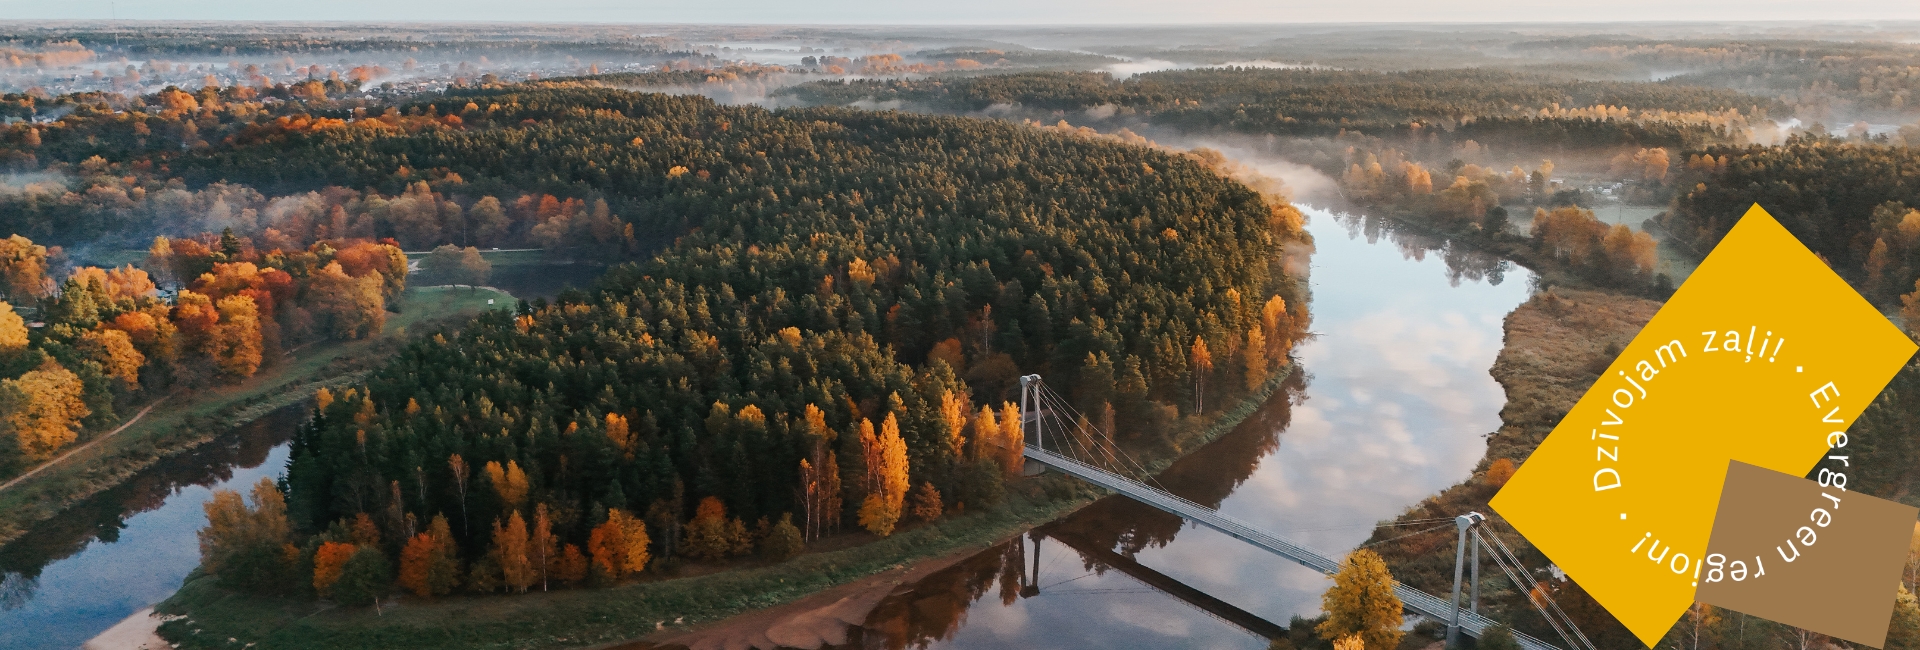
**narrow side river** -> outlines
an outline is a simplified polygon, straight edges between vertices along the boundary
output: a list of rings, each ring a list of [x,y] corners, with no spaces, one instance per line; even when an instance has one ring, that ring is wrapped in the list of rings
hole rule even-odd
[[[197,532],[207,521],[202,507],[216,489],[241,489],[265,477],[280,477],[286,464],[289,439],[310,408],[305,403],[280,409],[192,452],[169,458],[50,520],[37,524],[24,536],[0,549],[0,649],[73,649],[132,614],[170,596],[199,562]]]
[[[1160,483],[1181,496],[1338,557],[1366,540],[1378,522],[1467,477],[1484,452],[1483,435],[1496,429],[1505,394],[1487,373],[1503,343],[1502,318],[1528,296],[1531,273],[1415,234],[1384,232],[1379,221],[1307,209],[1316,246],[1310,272],[1314,337],[1296,349],[1304,374],[1234,431],[1183,459],[1160,477]],[[1183,526],[1182,520],[1119,497],[1110,497],[1029,536],[979,554],[890,597],[872,614],[852,645],[868,648],[938,647],[957,648],[1264,648],[1268,642],[1203,601],[1209,596],[1282,626],[1294,615],[1316,616],[1328,578],[1210,529]],[[1168,579],[1203,593],[1202,597],[1176,598],[1166,587]],[[1407,533],[1452,525],[1443,520],[1409,527]]]
[[[1487,373],[1502,343],[1501,319],[1527,297],[1530,274],[1416,235],[1386,232],[1377,221],[1308,209],[1316,250],[1311,259],[1313,338],[1296,348],[1303,374],[1238,429],[1177,463],[1160,481],[1177,493],[1325,552],[1343,553],[1366,539],[1375,524],[1468,475],[1484,450],[1482,435],[1494,429],[1505,396]],[[1210,530],[1183,527],[1179,519],[1118,499],[1108,499],[1040,530],[1046,539],[1005,544],[940,572],[882,604],[857,636],[864,647],[936,646],[966,648],[1265,647],[1259,636],[1111,567],[1125,563],[1136,574],[1146,569],[1273,622],[1317,612],[1325,577]],[[240,487],[284,471],[287,440],[306,412],[299,406],[283,409],[191,454],[171,459],[0,548],[0,648],[73,649],[123,618],[170,595],[197,563],[202,506],[215,488]]]

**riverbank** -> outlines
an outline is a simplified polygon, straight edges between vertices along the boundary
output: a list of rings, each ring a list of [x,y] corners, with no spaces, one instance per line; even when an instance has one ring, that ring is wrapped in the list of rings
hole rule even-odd
[[[96,443],[34,470],[34,474],[0,492],[0,546],[23,535],[31,526],[120,483],[162,459],[193,449],[269,412],[307,398],[322,387],[337,387],[357,382],[392,353],[412,329],[475,314],[486,308],[510,308],[515,302],[512,296],[499,291],[425,287],[408,289],[400,313],[390,315],[382,335],[359,341],[322,343],[300,347],[242,384],[174,394],[109,439],[104,433]]]
[[[1661,302],[1619,294],[1558,288],[1537,294],[1504,318],[1505,343],[1489,372],[1505,391],[1508,400],[1500,413],[1501,427],[1487,435],[1487,452],[1470,477],[1408,508],[1406,512],[1376,529],[1369,544],[1405,534],[1404,522],[1451,517],[1474,510],[1495,519],[1494,528],[1529,568],[1543,569],[1549,561],[1501,522],[1487,504],[1511,473],[1490,470],[1503,460],[1517,466],[1524,461],[1661,306]],[[1396,539],[1375,546],[1398,581],[1434,593],[1447,593],[1452,587],[1455,533],[1451,526],[1433,532]],[[1503,578],[1484,577],[1481,610],[1539,638],[1556,638],[1517,590]],[[1622,628],[1573,586],[1554,595],[1596,643]]]
[[[264,598],[222,590],[211,577],[197,573],[157,611],[184,617],[161,626],[161,635],[182,648],[229,648],[251,643],[257,648],[481,648],[574,647],[661,640],[748,612],[777,607],[888,572],[915,573],[923,562],[986,549],[1038,525],[1067,515],[1102,496],[1095,488],[1058,474],[1049,474],[1008,485],[1007,498],[998,506],[915,527],[858,546],[805,554],[778,564],[749,564],[710,574],[627,584],[609,588],[564,590],[513,596],[460,596],[430,602],[400,597],[377,613],[368,608],[340,608],[306,599]],[[1152,472],[1165,468],[1180,454],[1198,448],[1228,432],[1253,413],[1287,381],[1296,367],[1291,365],[1245,399],[1205,421],[1189,421],[1174,442],[1175,454],[1147,463]],[[857,604],[834,611],[835,616],[864,619]]]

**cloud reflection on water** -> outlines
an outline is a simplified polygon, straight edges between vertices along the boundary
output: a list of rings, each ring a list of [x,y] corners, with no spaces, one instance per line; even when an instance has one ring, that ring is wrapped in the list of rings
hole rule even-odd
[[[1390,224],[1307,209],[1317,250],[1312,259],[1314,338],[1296,348],[1297,359],[1310,376],[1289,415],[1282,413],[1277,445],[1258,444],[1251,472],[1220,504],[1222,512],[1334,555],[1351,549],[1370,535],[1375,524],[1468,475],[1485,450],[1482,435],[1495,429],[1505,395],[1487,373],[1502,344],[1501,319],[1527,297],[1530,274],[1484,257],[1446,248],[1442,241],[1392,232]],[[962,648],[1019,646],[1041,648],[1168,647],[1264,647],[1264,642],[1113,571],[1100,574],[1076,553],[1057,542],[1041,543],[1041,595],[1002,606],[993,599],[974,600],[966,622],[932,646]],[[1327,578],[1209,529],[1186,527],[1168,544],[1150,541],[1134,556],[1141,563],[1274,622],[1316,614]],[[1100,521],[1157,516],[1138,504],[1102,502],[1061,525],[1097,529]]]

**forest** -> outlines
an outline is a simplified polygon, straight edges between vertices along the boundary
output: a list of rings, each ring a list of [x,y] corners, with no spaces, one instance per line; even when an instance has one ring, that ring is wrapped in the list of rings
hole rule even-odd
[[[226,233],[157,239],[144,267],[180,290],[172,300],[126,284],[143,270],[79,271],[54,291],[60,252],[16,235],[7,266],[10,299],[34,303],[49,325],[18,331],[48,358],[142,316],[187,332],[200,322],[246,322],[237,305],[250,300],[264,341],[299,335],[362,336],[406,277],[398,247],[592,241],[601,260],[634,260],[609,272],[596,288],[485,315],[467,327],[419,339],[358,386],[320,394],[313,420],[298,433],[286,481],[209,507],[215,523],[202,535],[206,567],[232,587],[361,601],[392,579],[426,597],[453,589],[525,591],[535,584],[608,583],[655,565],[760,552],[778,557],[819,536],[857,528],[877,535],[951,511],[992,506],[1018,461],[1017,415],[1006,402],[1017,374],[1043,372],[1086,419],[1136,449],[1162,451],[1182,422],[1260,388],[1280,369],[1306,318],[1298,288],[1278,270],[1278,246],[1303,237],[1299,212],[1226,177],[1208,159],[1018,124],[821,108],[775,111],[564,82],[461,88],[392,107],[325,99],[325,82],[271,106],[230,87],[141,98],[130,112],[80,100],[63,120],[8,129],[9,160],[43,179],[9,196],[11,228],[70,244],[113,231],[221,226]],[[232,350],[210,348],[204,372],[190,358],[137,374],[185,382],[245,375]],[[322,282],[343,282],[372,293],[333,298]],[[70,362],[106,376],[111,359]],[[77,307],[98,286],[111,296]],[[24,369],[9,386],[41,381]]]
[[[1678,169],[1680,193],[1658,226],[1695,251],[1710,251],[1747,207],[1757,202],[1873,301],[1899,306],[1898,297],[1915,291],[1920,272],[1920,249],[1912,235],[1920,230],[1920,149],[1810,135],[1796,138],[1781,146],[1711,147],[1685,155],[1685,164]]]
[[[1282,238],[1297,236],[1297,216],[1190,160],[998,123],[824,110],[779,113],[705,105],[673,112],[684,101],[599,90],[568,90],[499,97],[527,106],[629,102],[622,110],[588,114],[595,140],[677,131],[707,134],[720,161],[678,156],[674,142],[632,154],[662,177],[702,181],[647,197],[664,204],[694,193],[715,197],[698,229],[647,262],[613,271],[597,291],[508,316],[489,317],[448,338],[417,344],[358,392],[335,399],[297,439],[287,510],[299,529],[374,513],[389,540],[416,534],[403,513],[446,514],[470,557],[487,558],[486,523],[545,508],[555,539],[591,548],[595,530],[636,516],[652,532],[654,557],[673,557],[682,542],[698,555],[722,556],[753,548],[736,540],[730,550],[701,550],[695,534],[676,534],[698,498],[707,521],[730,513],[735,523],[788,517],[815,532],[843,520],[882,535],[902,519],[910,492],[918,513],[991,505],[1010,460],[1005,397],[1017,372],[1040,371],[1072,392],[1087,417],[1147,445],[1210,391],[1226,397],[1261,385],[1294,336],[1286,300],[1263,300],[1280,286],[1268,256]],[[672,174],[685,161],[718,175]],[[416,139],[396,147],[446,146]],[[490,583],[477,571],[468,584]]]
[[[1586,36],[1526,40],[1512,45],[1514,51],[1528,55],[1555,55],[1577,59],[1617,61],[1643,69],[1688,70],[1668,80],[1674,83],[1727,88],[1773,98],[1791,108],[1790,113],[1813,121],[1830,121],[1844,115],[1904,121],[1912,115],[1920,80],[1912,71],[1920,59],[1913,49],[1893,41],[1868,40],[1856,41],[1804,38],[1729,40],[1702,37],[1649,39],[1612,36]]]
[[[1387,72],[1289,68],[1223,68],[1149,72],[1118,81],[1106,72],[1028,72],[987,76],[814,82],[780,92],[810,103],[844,105],[858,100],[906,102],[942,111],[971,112],[1002,106],[1144,120],[1192,131],[1219,130],[1282,135],[1325,136],[1356,129],[1375,134],[1457,132],[1463,138],[1531,143],[1536,146],[1697,146],[1740,139],[1746,121],[1782,107],[1777,103],[1731,91],[1677,84],[1576,80],[1532,74],[1470,69]],[[1573,107],[1607,107],[1606,111],[1577,111]]]
[[[286,347],[314,340],[355,340],[380,332],[390,303],[405,288],[407,262],[396,246],[363,240],[320,241],[296,248],[263,250],[229,232],[219,237],[155,239],[143,266],[63,268],[49,262],[49,248],[16,234],[0,243],[0,342],[0,476],[14,476],[74,443],[83,432],[102,430],[118,422],[125,407],[174,391],[241,382],[280,360]],[[34,305],[30,312],[17,311],[12,304]]]

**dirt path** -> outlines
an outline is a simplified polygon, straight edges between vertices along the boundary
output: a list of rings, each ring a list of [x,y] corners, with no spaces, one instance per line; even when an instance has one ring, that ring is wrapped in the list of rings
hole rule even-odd
[[[662,647],[684,647],[694,650],[773,650],[777,648],[815,649],[845,643],[850,627],[864,623],[872,610],[899,587],[913,585],[926,576],[981,552],[981,547],[968,547],[943,556],[919,561],[825,590],[786,604],[746,613],[678,634],[656,635],[646,640],[613,644],[600,650],[638,650]]]
[[[75,454],[92,447],[118,434],[139,421],[158,405],[166,400],[166,397],[161,397],[148,405],[130,419],[115,429],[65,453],[60,456],[0,485],[0,491],[6,490],[48,468],[58,464]]]

